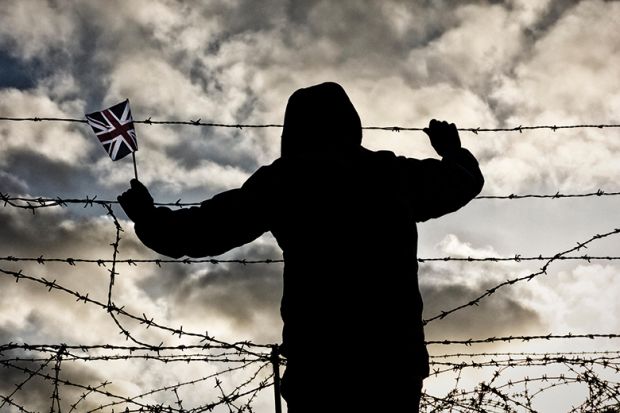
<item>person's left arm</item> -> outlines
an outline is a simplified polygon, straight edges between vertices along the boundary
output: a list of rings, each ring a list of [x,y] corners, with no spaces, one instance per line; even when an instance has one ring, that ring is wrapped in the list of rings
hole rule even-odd
[[[399,157],[398,160],[404,176],[408,178],[415,220],[419,222],[438,217],[457,210],[465,205],[480,193],[484,183],[484,179],[477,160],[468,149],[462,148],[456,125],[438,121],[433,119],[424,131],[429,137],[433,147],[443,159],[425,159],[421,160]]]

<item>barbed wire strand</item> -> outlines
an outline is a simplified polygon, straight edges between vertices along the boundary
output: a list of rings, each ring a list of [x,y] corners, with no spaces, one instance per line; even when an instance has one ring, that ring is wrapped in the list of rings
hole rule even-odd
[[[569,129],[597,129],[620,128],[620,124],[608,123],[599,124],[591,123],[589,124],[551,125],[534,125],[526,126],[520,125],[512,127],[502,127],[498,128],[480,127],[458,128],[459,131],[465,131],[477,134],[480,132],[517,132],[521,133],[525,131],[546,129],[554,132],[558,130]],[[206,122],[201,119],[182,121],[184,120],[153,120],[151,116],[142,120],[135,120],[132,122],[136,124],[155,125],[182,125],[225,128],[244,129],[257,128],[261,129],[266,128],[283,128],[282,124],[271,123],[263,124],[229,123],[215,122]],[[1,116],[0,121],[23,122],[46,122],[87,123],[86,119],[80,118],[46,117],[33,116],[27,117],[13,117]],[[363,126],[362,129],[367,130],[378,130],[395,132],[408,131],[423,131],[425,127],[387,126]]]
[[[117,200],[109,200],[97,199],[97,195],[90,197],[88,195],[83,198],[75,198],[25,197],[13,196],[0,192],[0,200],[6,208],[6,206],[30,210],[35,214],[35,209],[60,206],[65,207],[69,204],[82,204],[84,208],[91,207],[95,205],[109,205],[118,204]],[[498,195],[484,195],[475,197],[474,200],[512,200],[535,199],[563,199],[580,198],[603,197],[612,197],[620,195],[620,191],[605,191],[599,188],[598,191],[582,193],[560,193],[559,191],[553,194],[520,194]],[[202,202],[182,202],[180,199],[175,202],[157,202],[153,204],[157,206],[182,207],[200,206]]]
[[[476,344],[482,344],[517,341],[526,342],[537,340],[546,340],[560,339],[564,340],[571,339],[587,339],[591,340],[598,339],[615,339],[620,338],[620,334],[614,333],[596,333],[574,334],[570,333],[564,334],[556,334],[551,333],[544,335],[522,335],[512,336],[490,337],[479,339],[475,339],[471,338],[467,339],[460,339],[429,340],[425,342],[428,345],[453,345],[457,344],[469,346]]]
[[[454,353],[431,354],[428,358],[433,359],[464,358],[487,357],[522,357],[533,356],[540,357],[547,356],[551,357],[568,356],[593,356],[591,355],[604,356],[610,355],[614,358],[620,357],[620,350],[606,350],[604,351],[574,351],[552,352],[489,352],[467,353],[460,352]],[[569,338],[584,338],[582,337],[576,337],[571,334]],[[546,336],[538,336],[542,338]]]
[[[523,256],[516,254],[510,257],[493,256],[483,257],[458,257],[454,256],[434,257],[420,257],[416,260],[421,263],[432,262],[462,262],[466,263],[485,262],[513,262],[517,263],[529,261],[547,261],[553,259],[557,261],[620,261],[620,256],[604,256],[594,255],[566,256],[557,257],[545,255],[531,256]],[[161,267],[162,264],[183,264],[187,265],[198,264],[239,264],[243,265],[260,264],[281,264],[285,261],[281,258],[251,259],[247,258],[227,259],[206,258],[202,259],[187,258],[175,259],[165,259],[161,258],[151,259],[128,258],[115,260],[116,264],[126,264],[130,266],[137,266],[141,264],[154,264]],[[112,263],[112,259],[95,259],[70,257],[62,258],[47,258],[42,255],[34,257],[22,257],[10,256],[0,257],[0,261],[15,262],[35,262],[41,265],[49,263],[63,263],[72,266],[83,263],[101,266]],[[376,258],[368,257],[369,261],[377,262]],[[318,256],[317,255],[317,260],[325,257]]]
[[[535,367],[555,365],[584,365],[599,366],[615,370],[620,373],[620,354],[613,357],[606,356],[590,357],[581,357],[560,355],[556,356],[546,354],[542,354],[538,356],[531,356],[531,355],[520,357],[516,355],[512,355],[499,359],[495,357],[472,361],[439,361],[431,359],[430,363],[432,374],[440,374],[458,368],[464,368],[468,367],[480,369],[486,367]]]

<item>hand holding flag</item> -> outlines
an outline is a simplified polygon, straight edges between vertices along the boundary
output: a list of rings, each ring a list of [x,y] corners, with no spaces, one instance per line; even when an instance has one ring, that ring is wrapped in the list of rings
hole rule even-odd
[[[129,99],[126,100],[111,107],[104,110],[86,114],[87,121],[113,161],[120,159],[131,153],[133,158],[135,178],[138,179],[137,170],[134,152],[138,150],[137,139],[129,104]]]
[[[137,222],[143,218],[148,217],[151,212],[155,209],[153,199],[148,190],[143,184],[136,179],[132,179],[130,182],[131,187],[117,198],[119,203],[127,215],[132,221]]]

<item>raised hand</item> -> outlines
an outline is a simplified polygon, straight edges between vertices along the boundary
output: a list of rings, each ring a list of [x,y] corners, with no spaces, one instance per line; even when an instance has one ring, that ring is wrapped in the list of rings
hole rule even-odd
[[[430,137],[431,144],[438,154],[442,157],[449,153],[461,148],[461,144],[457,128],[454,123],[449,124],[445,121],[439,121],[433,118],[429,123],[429,127],[422,130]]]

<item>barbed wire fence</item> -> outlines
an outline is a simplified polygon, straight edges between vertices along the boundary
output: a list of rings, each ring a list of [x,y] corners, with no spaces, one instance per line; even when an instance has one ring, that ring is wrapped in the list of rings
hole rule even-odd
[[[182,412],[224,411],[229,412],[254,412],[256,399],[265,389],[274,387],[277,403],[279,399],[277,384],[280,366],[287,362],[279,357],[277,344],[257,344],[250,341],[228,342],[213,337],[207,332],[195,332],[169,326],[144,313],[136,314],[114,302],[114,286],[121,266],[181,264],[217,264],[264,265],[283,263],[282,258],[258,259],[155,259],[119,258],[123,228],[115,213],[116,201],[99,199],[95,196],[80,198],[62,198],[13,196],[0,191],[0,203],[5,207],[32,213],[44,208],[100,207],[114,227],[110,258],[46,257],[44,251],[34,256],[0,256],[0,274],[19,283],[28,283],[88,305],[108,315],[127,344],[123,345],[107,343],[86,345],[65,343],[42,344],[19,342],[0,344],[0,364],[14,374],[13,390],[0,396],[0,410],[27,412],[42,411],[40,407],[29,405],[29,391],[42,384],[47,384],[50,413],[63,411]],[[536,402],[554,389],[574,385],[585,387],[583,401],[569,411],[617,411],[620,407],[620,351],[560,352],[450,353],[431,355],[431,377],[454,382],[442,397],[425,392],[420,410],[467,412],[490,411],[536,411]],[[178,365],[200,364],[211,367],[209,374],[131,394],[107,380],[95,383],[74,373],[85,363],[118,363],[136,362]],[[620,230],[616,228],[578,242],[575,247],[551,255],[462,257],[455,256],[419,258],[419,262],[544,262],[541,268],[528,274],[510,278],[482,292],[474,299],[427,318],[425,323],[441,320],[463,309],[475,306],[501,289],[548,274],[551,265],[561,261],[618,261],[620,256],[582,254],[582,250],[600,240],[614,237]],[[18,267],[29,263],[39,264],[60,263],[72,267],[93,264],[108,271],[107,300],[91,298],[88,292],[70,288],[48,274],[41,275]],[[618,340],[620,333],[548,334],[459,339],[427,340],[427,346],[471,346],[497,343],[565,340]],[[579,193],[480,195],[477,200],[516,200],[530,198],[552,199],[618,196],[620,192],[599,189],[595,192]],[[521,132],[540,129],[620,128],[618,124],[520,126],[508,128],[464,128],[458,130],[473,132]],[[156,121],[149,118],[134,123],[239,128],[258,128],[281,127],[277,124],[225,124],[200,121]],[[179,339],[188,339],[192,344],[154,344],[138,336],[137,331],[154,330]],[[211,400],[190,407],[186,397],[199,386],[210,389]],[[85,123],[83,119],[38,117],[20,118],[0,117],[0,121],[61,122]],[[424,128],[367,126],[363,129],[393,131],[420,131]],[[472,376],[483,376],[487,377],[468,389],[463,384]],[[159,205],[182,207],[200,205],[178,201]]]

